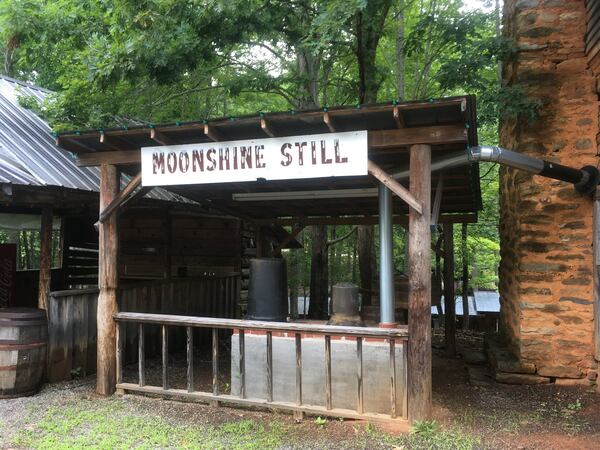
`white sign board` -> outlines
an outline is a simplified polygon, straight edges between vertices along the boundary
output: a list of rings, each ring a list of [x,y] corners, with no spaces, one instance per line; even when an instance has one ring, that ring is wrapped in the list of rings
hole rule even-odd
[[[142,182],[143,186],[159,186],[254,181],[258,179],[275,180],[367,175],[368,152],[367,131],[349,132],[223,142],[147,147],[141,148]]]

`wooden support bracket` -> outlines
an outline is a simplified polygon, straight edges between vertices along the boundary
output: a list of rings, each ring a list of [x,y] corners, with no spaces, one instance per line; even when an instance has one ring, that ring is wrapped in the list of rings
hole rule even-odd
[[[434,202],[431,214],[431,226],[437,226],[438,224],[439,216],[441,207],[442,197],[444,182],[444,177],[442,173],[438,180],[437,186],[436,188]]]
[[[411,192],[395,180],[380,167],[369,159],[368,164],[368,172],[376,178],[387,187],[395,194],[407,203],[413,210],[419,214],[422,214],[422,206],[411,193]]]
[[[403,116],[398,106],[395,106],[393,110],[393,116],[396,123],[397,128],[405,128],[405,124]]]
[[[260,118],[260,123],[262,131],[270,137],[272,138],[276,137],[276,133],[273,130],[270,124],[264,118]]]
[[[323,117],[324,122],[332,133],[336,132],[336,128],[335,127],[332,118],[328,112],[324,112]]]
[[[141,184],[142,176],[141,172],[133,178],[130,181],[124,189],[118,193],[108,205],[101,212],[99,218],[99,222],[102,223],[106,222],[110,217],[124,202],[133,192],[137,187]]]
[[[161,145],[174,145],[177,143],[170,138],[154,128],[153,127],[150,131],[150,138],[156,142]]]
[[[222,141],[224,140],[217,130],[213,127],[207,124],[204,124],[204,133],[207,137],[213,141]]]

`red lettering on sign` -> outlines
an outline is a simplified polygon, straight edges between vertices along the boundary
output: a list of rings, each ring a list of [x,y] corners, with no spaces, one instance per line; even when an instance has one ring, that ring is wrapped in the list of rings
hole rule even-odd
[[[206,158],[209,162],[211,165],[206,167],[206,170],[210,171],[214,171],[216,167],[216,160],[213,159],[213,155],[217,154],[216,153],[216,151],[213,147],[206,152]]]
[[[204,170],[204,152],[196,150],[192,150],[192,171],[195,172],[199,170],[203,172]]]
[[[280,162],[282,166],[286,167],[290,165],[292,161],[292,156],[285,150],[288,150],[292,148],[291,144],[289,143],[284,143],[281,148],[281,154],[286,157],[286,160]]]
[[[153,153],[152,159],[153,167],[153,174],[157,174],[157,170],[158,171],[162,174],[166,173],[165,172],[165,165],[164,154],[165,153],[162,152],[158,153]]]
[[[261,153],[264,149],[264,145],[258,145],[260,146],[255,146],[255,167],[258,168],[263,168],[267,165],[263,162],[264,155]]]
[[[177,167],[177,157],[176,153],[173,152],[169,152],[167,156],[167,166],[168,170],[170,173],[174,173],[176,171]]]
[[[326,142],[325,140],[321,140],[320,142],[321,148],[321,160],[322,164],[330,164],[332,163],[332,159],[326,157]]]

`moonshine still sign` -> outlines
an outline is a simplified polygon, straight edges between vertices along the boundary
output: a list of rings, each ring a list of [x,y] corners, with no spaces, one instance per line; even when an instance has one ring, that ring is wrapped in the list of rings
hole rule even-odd
[[[349,132],[222,142],[146,147],[141,149],[142,173],[142,185],[147,186],[156,186],[254,181],[259,180],[275,180],[367,175],[368,153],[367,131]]]

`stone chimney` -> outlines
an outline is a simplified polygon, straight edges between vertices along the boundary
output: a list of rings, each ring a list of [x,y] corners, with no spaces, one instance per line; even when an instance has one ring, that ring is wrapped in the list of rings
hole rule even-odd
[[[501,262],[500,270],[501,327],[505,343],[520,362],[530,367],[534,364],[537,375],[550,378],[595,378],[597,364],[594,358],[593,306],[592,217],[592,201],[575,193],[572,185],[503,168],[500,172],[500,209]],[[586,8],[584,0],[504,0],[504,35],[516,42],[519,50],[515,58],[505,62],[503,70],[504,83],[509,86],[521,86],[529,99],[540,102],[539,120],[528,122],[525,118],[505,119],[501,122],[500,139],[502,147],[571,166],[597,165],[597,146],[599,103],[595,77],[585,52]]]

